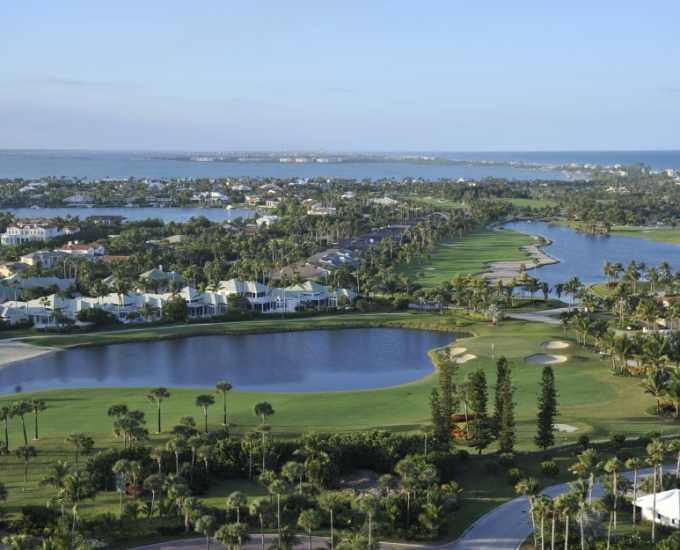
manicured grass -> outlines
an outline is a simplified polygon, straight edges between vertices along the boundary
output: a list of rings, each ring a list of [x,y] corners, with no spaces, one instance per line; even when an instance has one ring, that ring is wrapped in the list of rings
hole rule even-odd
[[[655,227],[627,226],[613,226],[608,234],[613,235],[641,238],[652,241],[665,242],[676,244],[680,244],[680,229],[675,229],[668,227]],[[575,229],[580,228],[584,226],[583,222],[568,220],[554,220],[550,223],[571,227]]]
[[[481,228],[465,234],[460,238],[452,237],[437,244],[433,250],[428,260],[413,259],[410,265],[403,264],[399,267],[398,271],[409,276],[426,288],[433,288],[445,281],[450,281],[455,273],[472,274],[478,274],[487,271],[487,262],[492,261],[522,260],[530,257],[519,249],[523,246],[535,243],[534,239],[529,235],[508,231]]]
[[[603,439],[613,430],[636,436],[653,429],[669,434],[677,432],[677,424],[663,422],[644,413],[653,401],[640,390],[638,379],[612,376],[608,362],[602,362],[591,349],[583,349],[570,339],[565,340],[560,326],[506,320],[496,327],[480,324],[473,326],[477,335],[457,342],[455,347],[463,347],[478,358],[461,365],[456,380],[462,379],[466,372],[481,365],[486,371],[491,393],[494,382],[495,359],[504,354],[515,366],[518,449],[534,449],[536,402],[542,366],[524,361],[528,355],[547,353],[568,356],[567,362],[553,366],[558,390],[559,414],[557,422],[576,426],[580,431],[569,434],[558,432],[557,443],[573,442],[579,434],[586,433],[593,439]],[[2,457],[1,477],[10,490],[10,507],[27,502],[43,501],[49,490],[35,487],[43,469],[58,458],[72,460],[73,452],[64,442],[65,435],[73,431],[83,431],[95,438],[97,450],[122,443],[111,435],[111,420],[107,415],[108,406],[121,402],[146,412],[152,445],[165,443],[170,436],[168,432],[182,415],[193,415],[201,426],[203,419],[202,410],[195,405],[196,396],[202,393],[215,394],[216,402],[209,410],[210,428],[220,429],[221,398],[213,389],[171,389],[171,397],[162,404],[164,435],[155,435],[155,405],[146,398],[148,388],[96,388],[91,389],[67,389],[6,396],[0,400],[3,404],[36,395],[46,400],[48,409],[39,416],[41,439],[34,443],[40,455],[30,463],[28,490],[22,493],[21,464],[15,457]],[[231,433],[238,437],[254,429],[260,422],[252,413],[252,406],[259,401],[269,401],[277,412],[268,420],[274,437],[290,438],[309,430],[328,432],[347,432],[380,428],[412,432],[429,421],[428,394],[437,377],[433,374],[411,384],[376,390],[296,394],[245,392],[236,389],[228,394],[228,410]],[[423,322],[448,323],[451,328],[456,328],[456,317],[421,314],[404,316]],[[20,440],[20,421],[16,418],[10,421],[10,446],[15,449]],[[539,344],[552,340],[569,341],[568,349],[546,350]],[[27,419],[29,434],[33,433],[31,415]]]

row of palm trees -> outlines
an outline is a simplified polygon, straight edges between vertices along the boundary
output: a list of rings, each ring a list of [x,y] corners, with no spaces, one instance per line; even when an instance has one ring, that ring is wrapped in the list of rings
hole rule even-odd
[[[607,520],[606,549],[610,548],[612,538],[618,539],[618,513],[626,502],[626,496],[632,489],[633,533],[637,528],[638,520],[636,502],[639,488],[639,471],[647,466],[652,468],[651,484],[644,481],[641,486],[654,495],[653,517],[656,517],[656,494],[659,488],[664,486],[661,480],[663,476],[662,466],[664,457],[671,453],[677,458],[675,478],[680,480],[680,438],[669,441],[654,440],[646,446],[647,457],[630,457],[625,462],[616,457],[605,459],[593,448],[588,448],[576,456],[576,461],[568,470],[580,478],[569,484],[568,490],[554,498],[541,494],[542,488],[538,480],[532,477],[521,480],[515,487],[516,493],[527,496],[530,503],[530,515],[533,528],[534,546],[544,550],[548,541],[553,550],[561,541],[568,550],[571,536],[571,519],[577,521],[581,549],[585,550],[589,538],[595,538],[600,524]],[[594,501],[593,494],[596,478],[600,474],[599,482],[604,490],[604,495]],[[652,522],[651,531],[652,543],[656,538],[656,522]],[[633,471],[633,481],[621,475],[625,471]]]

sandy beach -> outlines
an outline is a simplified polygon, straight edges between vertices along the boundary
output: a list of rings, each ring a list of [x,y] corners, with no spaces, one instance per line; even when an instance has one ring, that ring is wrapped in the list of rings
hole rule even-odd
[[[30,359],[53,352],[60,351],[56,348],[51,348],[47,347],[35,346],[21,342],[11,341],[0,342],[0,368],[14,362]]]

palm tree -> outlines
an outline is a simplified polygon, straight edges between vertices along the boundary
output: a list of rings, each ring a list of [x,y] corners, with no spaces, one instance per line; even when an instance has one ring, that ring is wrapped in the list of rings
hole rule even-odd
[[[217,522],[214,516],[210,515],[203,515],[196,520],[195,527],[196,531],[200,532],[206,536],[206,549],[210,550],[210,539],[216,532]]]
[[[243,544],[249,540],[248,528],[246,524],[239,524],[234,523],[221,526],[215,534],[215,540],[223,544],[228,548],[232,550],[242,550]]]
[[[37,452],[34,446],[25,445],[18,448],[15,452],[15,456],[19,459],[24,461],[24,483],[27,483],[27,479],[28,465],[30,458],[37,457]]]
[[[208,407],[214,403],[214,396],[207,394],[203,394],[196,397],[196,407],[203,407],[205,426],[205,433],[208,433]]]
[[[67,462],[58,460],[50,466],[47,472],[43,477],[39,484],[42,486],[49,485],[57,489],[63,488],[66,476],[70,474],[70,467]],[[64,509],[65,501],[61,501],[61,513],[62,529],[65,529],[65,511]]]
[[[584,478],[588,475],[588,504],[592,503],[592,492],[596,474],[603,466],[598,453],[596,449],[590,448],[577,455],[577,462],[569,467],[569,471],[579,476]]]
[[[618,480],[618,475],[624,465],[618,458],[614,457],[608,460],[604,465],[604,470],[612,475],[613,489],[613,507],[612,512],[615,538],[617,538],[618,528],[617,521],[618,499],[619,495]],[[611,522],[610,527],[611,529]]]
[[[359,501],[359,510],[367,516],[368,524],[368,548],[372,548],[373,519],[376,516],[380,509],[380,503],[377,497],[371,493],[365,493]],[[311,535],[310,537],[310,550],[311,550]]]
[[[33,411],[34,415],[34,440],[39,440],[38,429],[38,412],[44,411],[47,408],[44,399],[32,398],[27,401],[29,408]]]
[[[72,536],[75,534],[75,530],[78,517],[78,506],[82,501],[94,499],[96,495],[96,491],[89,477],[79,474],[69,474],[64,481],[64,487],[61,489],[59,497],[73,504],[73,511]]]
[[[162,474],[162,464],[163,458],[165,454],[165,447],[161,446],[157,446],[152,448],[149,454],[150,458],[157,462],[158,468],[158,474]]]
[[[10,412],[10,417],[13,418],[18,415],[21,419],[25,446],[28,446],[28,442],[26,430],[25,419],[25,415],[31,411],[31,408],[27,401],[17,401],[11,405]]]
[[[655,542],[656,508],[657,486],[657,472],[661,472],[663,463],[663,457],[666,450],[665,445],[661,440],[651,441],[646,450],[649,455],[648,462],[653,468],[653,501],[652,516],[654,519],[652,522],[652,533],[651,538],[653,545]]]
[[[232,390],[233,388],[232,384],[225,381],[221,381],[216,384],[216,392],[222,394],[223,400],[223,423],[222,421],[223,426],[228,426],[227,417],[226,397],[228,392]]]
[[[176,475],[179,476],[180,475],[179,468],[179,457],[181,453],[187,449],[186,441],[182,438],[178,437],[170,440],[166,443],[166,447],[169,451],[173,452],[175,456],[176,468]]]
[[[269,492],[277,495],[277,530],[279,538],[281,537],[281,508],[280,504],[281,494],[285,493],[286,487],[285,482],[282,480],[277,478],[272,481],[268,488]]]
[[[226,506],[228,510],[235,510],[236,512],[237,523],[240,523],[240,510],[247,505],[247,497],[244,493],[237,491],[233,492],[227,497]]]
[[[255,429],[256,432],[261,434],[262,454],[262,471],[264,472],[266,468],[266,438],[267,434],[271,431],[271,426],[266,425],[262,424]]]
[[[531,517],[534,541],[534,546],[537,547],[537,539],[535,525],[534,504],[540,492],[541,488],[538,480],[532,477],[530,477],[520,481],[515,487],[516,494],[527,496],[529,503],[530,513]]]
[[[149,514],[149,517],[152,518],[155,510],[156,494],[158,494],[160,499],[162,495],[162,488],[165,483],[166,479],[165,475],[160,473],[150,474],[144,481],[143,484],[144,489],[150,490],[152,494],[152,497]]]
[[[666,389],[665,385],[666,379],[666,374],[659,370],[648,372],[646,378],[641,382],[641,386],[644,392],[653,396],[656,402],[656,412],[659,413],[661,409],[661,400],[665,393]]]
[[[66,437],[65,442],[69,443],[75,447],[75,463],[76,473],[79,473],[79,454],[81,450],[86,454],[90,452],[94,446],[94,438],[86,436],[83,432],[72,432]]]
[[[126,491],[126,483],[125,479],[128,472],[130,471],[131,465],[130,461],[126,459],[120,459],[113,465],[112,469],[113,473],[117,475],[120,479],[119,494],[120,510],[119,514],[121,522],[123,517],[123,495]]]
[[[295,534],[295,532],[287,528],[281,531],[281,533],[279,536],[273,543],[270,547],[271,550],[292,550],[296,546],[301,544],[298,537]]]
[[[299,490],[302,494],[302,482],[305,472],[305,466],[298,462],[293,461],[289,461],[282,467],[281,471],[281,475],[288,480],[293,487],[297,479],[299,481]]]
[[[321,525],[321,517],[319,512],[314,509],[306,509],[301,512],[298,518],[298,524],[303,530],[307,531],[309,539],[309,550],[312,550],[312,531]]]
[[[562,494],[555,498],[554,503],[554,508],[558,514],[559,514],[564,518],[565,526],[565,530],[564,534],[565,542],[564,550],[568,550],[569,546],[569,535],[570,519],[574,510],[578,507],[578,501],[574,494],[570,492]],[[553,534],[553,548],[555,539],[554,532]]]
[[[191,519],[202,512],[204,508],[203,505],[199,499],[193,496],[185,496],[181,501],[181,507],[184,514],[185,533],[188,534],[191,529]]]
[[[203,445],[197,449],[197,454],[198,458],[202,460],[204,464],[205,468],[206,482],[209,481],[209,464],[213,457],[213,450],[212,446],[208,445]]]
[[[0,405],[0,420],[2,420],[4,425],[4,432],[5,442],[4,449],[9,451],[8,442],[8,419],[12,418],[11,411],[11,406],[7,405]]]
[[[319,500],[319,504],[322,510],[329,512],[330,516],[330,550],[334,550],[335,541],[334,524],[334,511],[342,505],[343,501],[340,494],[332,492],[327,492],[322,495]]]
[[[161,405],[164,400],[169,398],[170,394],[166,387],[154,387],[148,392],[147,397],[151,402],[155,402],[157,405],[157,425],[158,423],[157,431],[158,435],[162,433],[161,420]]]
[[[271,505],[266,498],[258,498],[251,503],[249,508],[249,512],[251,516],[256,516],[259,518],[261,529],[261,534],[262,550],[264,550],[264,526],[265,520],[268,516],[271,511]]]
[[[262,417],[262,423],[265,424],[268,417],[274,414],[275,412],[272,406],[269,402],[259,402],[254,405],[253,410],[253,415]]]
[[[638,484],[637,482],[639,469],[645,466],[645,462],[643,459],[634,457],[627,460],[625,464],[628,469],[633,469],[634,473],[633,488],[633,530],[635,533],[636,527],[636,510],[637,506],[635,504],[637,497]]]

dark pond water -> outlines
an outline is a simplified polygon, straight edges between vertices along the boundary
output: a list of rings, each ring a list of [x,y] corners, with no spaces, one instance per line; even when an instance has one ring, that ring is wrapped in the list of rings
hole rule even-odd
[[[658,267],[661,262],[667,261],[674,271],[680,268],[680,246],[667,243],[655,242],[633,237],[598,235],[592,235],[577,232],[570,228],[562,226],[554,226],[544,222],[525,222],[504,223],[504,229],[540,235],[551,241],[551,245],[544,247],[545,252],[560,261],[560,263],[542,267],[537,270],[536,275],[541,281],[546,281],[552,286],[557,283],[567,281],[570,277],[577,276],[584,285],[606,282],[606,278],[602,271],[605,260],[611,263],[621,262],[624,269],[632,259],[637,263],[643,262],[648,266]],[[534,276],[531,264],[527,263],[528,274]]]
[[[207,388],[222,380],[228,380],[239,390],[287,392],[351,390],[385,387],[415,381],[433,372],[434,368],[427,351],[452,343],[456,339],[453,334],[414,330],[390,329],[345,329],[334,331],[314,331],[252,335],[206,336],[142,343],[121,344],[56,352],[32,360],[11,364],[0,370],[0,394],[12,393],[16,385],[21,385],[24,391],[72,387],[154,386]]]

